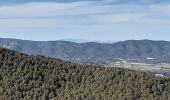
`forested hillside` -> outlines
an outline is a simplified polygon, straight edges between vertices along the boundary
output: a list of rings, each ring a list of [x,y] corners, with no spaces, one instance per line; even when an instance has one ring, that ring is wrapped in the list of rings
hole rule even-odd
[[[29,56],[25,54],[20,53],[5,49],[0,49],[0,100],[170,100],[170,80],[165,78],[157,77],[151,74],[144,73],[126,69],[114,68],[105,68],[96,66],[79,64],[75,64],[70,62],[66,62],[58,59],[49,58],[40,56]]]

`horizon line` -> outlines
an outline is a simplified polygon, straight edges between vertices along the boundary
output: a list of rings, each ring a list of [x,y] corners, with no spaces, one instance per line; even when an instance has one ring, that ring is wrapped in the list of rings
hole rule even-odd
[[[58,42],[56,41],[61,42],[59,41],[63,42],[67,42],[80,43],[100,43],[111,44],[119,42],[132,41],[142,41],[146,40],[147,41],[159,41],[170,42],[170,41],[166,40],[162,40],[150,39],[134,39],[120,40],[116,41],[112,40],[114,41],[109,40],[105,41],[99,40],[91,40],[77,39],[63,39],[49,40],[34,40],[28,39],[14,38],[10,38],[0,37],[0,39],[4,39],[15,40],[27,41],[38,42]]]

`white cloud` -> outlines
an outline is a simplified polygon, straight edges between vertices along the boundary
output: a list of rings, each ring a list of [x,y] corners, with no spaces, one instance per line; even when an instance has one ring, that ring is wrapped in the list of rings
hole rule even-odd
[[[158,24],[165,25],[170,24],[170,4],[165,4],[145,5],[123,4],[110,4],[111,0],[105,0],[105,2],[101,1],[83,1],[68,3],[45,2],[41,3],[35,2],[9,6],[0,6],[0,24],[1,28],[4,27],[19,27],[17,28],[24,27],[32,27],[36,28],[36,27],[40,28],[47,27],[71,26],[82,25],[97,25],[104,24],[109,26],[110,25],[114,25],[118,23],[121,24],[146,25],[150,24],[153,25],[160,25]]]
[[[121,23],[135,23],[133,22],[140,20],[138,19],[142,19],[145,15],[145,14],[138,13],[140,14],[136,13],[120,13],[118,14],[113,14],[99,15],[94,15],[92,16],[94,21],[96,21],[94,22],[101,24],[99,23],[106,24]]]

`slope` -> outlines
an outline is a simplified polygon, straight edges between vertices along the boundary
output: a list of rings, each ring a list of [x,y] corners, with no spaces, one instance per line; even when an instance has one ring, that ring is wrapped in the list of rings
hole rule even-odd
[[[157,100],[166,100],[170,99],[170,80],[165,78],[157,77],[151,74],[148,74],[143,72],[139,72],[131,70],[116,68],[105,68],[96,66],[80,64],[75,64],[70,62],[66,62],[58,59],[49,58],[41,56],[29,56],[25,54],[20,53],[5,49],[0,49],[0,99],[9,100],[69,100],[147,100],[145,99],[152,100],[150,99]]]

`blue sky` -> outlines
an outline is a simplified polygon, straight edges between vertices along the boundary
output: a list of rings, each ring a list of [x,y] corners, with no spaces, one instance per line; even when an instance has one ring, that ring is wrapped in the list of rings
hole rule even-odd
[[[117,41],[135,39],[144,39],[161,40],[165,40],[170,41],[170,0],[0,0],[0,37],[7,38],[14,38],[32,40],[52,40],[73,39],[93,41],[93,40],[100,41]]]

